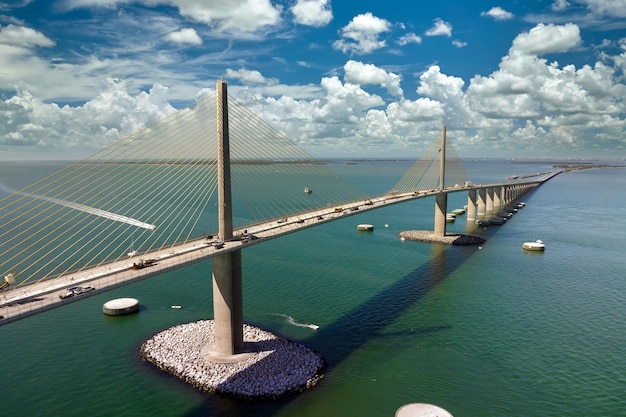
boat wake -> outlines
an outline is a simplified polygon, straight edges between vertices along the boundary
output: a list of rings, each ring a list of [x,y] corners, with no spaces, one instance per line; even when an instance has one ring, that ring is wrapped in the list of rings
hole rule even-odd
[[[305,323],[300,323],[296,322],[294,318],[288,315],[275,313],[274,315],[283,317],[287,323],[299,327],[304,327],[309,328],[315,330],[319,329],[319,326],[315,324]]]
[[[57,204],[73,209],[91,214],[101,217],[116,221],[151,230],[155,230],[156,226],[138,220],[114,213],[77,203],[62,199],[20,191],[13,190],[5,185],[0,183],[0,189],[11,193],[42,200],[48,201],[52,203]]]

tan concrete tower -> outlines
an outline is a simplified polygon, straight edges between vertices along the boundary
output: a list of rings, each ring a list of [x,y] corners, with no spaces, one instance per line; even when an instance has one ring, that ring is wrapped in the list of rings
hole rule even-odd
[[[447,193],[440,192],[436,196],[434,228],[434,236],[445,236],[446,232],[447,195]],[[442,136],[440,152],[440,171],[439,190],[442,191],[445,189],[445,161],[446,139],[446,127],[444,124],[442,131]]]
[[[243,352],[243,312],[241,250],[235,250],[214,257],[212,262],[213,292],[215,335],[215,343],[212,349],[214,354],[218,356],[230,356]],[[219,238],[225,241],[233,237],[231,184],[229,135],[227,95],[227,86],[225,81],[219,80],[217,84],[217,156],[218,178],[218,204]]]

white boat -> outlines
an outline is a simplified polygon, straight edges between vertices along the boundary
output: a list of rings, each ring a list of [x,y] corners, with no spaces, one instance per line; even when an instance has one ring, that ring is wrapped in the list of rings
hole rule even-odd
[[[134,239],[131,244],[130,251],[127,253],[128,257],[132,257],[138,255],[139,253],[138,251],[134,249]]]
[[[180,309],[183,307],[180,305],[172,305],[171,308],[174,309]]]
[[[361,224],[357,225],[357,230],[362,231],[372,231],[374,230],[374,226],[370,224]]]
[[[531,251],[544,251],[545,249],[545,245],[541,240],[537,240],[533,242],[524,242],[522,246],[524,250]]]

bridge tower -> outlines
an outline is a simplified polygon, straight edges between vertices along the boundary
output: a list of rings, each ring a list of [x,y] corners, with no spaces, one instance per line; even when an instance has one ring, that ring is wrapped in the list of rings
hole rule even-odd
[[[235,250],[215,256],[212,261],[212,270],[215,342],[209,349],[209,359],[232,359],[238,354],[243,353],[243,315],[241,250]],[[216,85],[217,97],[217,157],[218,179],[218,206],[219,238],[224,241],[233,238],[231,182],[227,92],[227,85],[225,81],[219,80]]]
[[[436,195],[435,209],[434,230],[434,236],[445,236],[446,232],[447,195],[447,193],[441,192]],[[440,154],[440,169],[439,190],[442,191],[445,189],[445,183],[446,135],[446,127],[444,124],[442,131]]]

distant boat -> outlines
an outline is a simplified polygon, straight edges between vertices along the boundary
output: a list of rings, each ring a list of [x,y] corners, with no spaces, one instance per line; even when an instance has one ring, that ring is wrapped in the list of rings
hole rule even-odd
[[[537,240],[533,242],[524,242],[522,246],[524,250],[531,251],[544,251],[545,249],[545,245],[541,240]]]
[[[134,249],[134,239],[131,244],[130,251],[127,253],[128,257],[132,257],[138,255],[139,253],[138,251]]]
[[[374,230],[374,226],[370,224],[360,224],[357,226],[357,230],[362,231],[372,231]]]
[[[183,307],[180,305],[172,305],[171,308],[174,309],[180,309]]]

